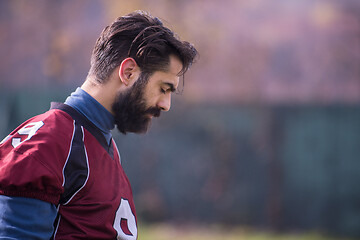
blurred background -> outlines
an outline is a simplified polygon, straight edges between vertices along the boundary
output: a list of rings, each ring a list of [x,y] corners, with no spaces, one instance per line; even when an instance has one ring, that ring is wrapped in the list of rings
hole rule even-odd
[[[167,223],[173,226],[203,226],[206,230],[215,225],[249,228],[259,231],[283,233],[295,232],[299,233],[316,232],[340,239],[349,238],[360,238],[360,0],[221,0],[134,0],[130,1],[110,0],[77,0],[51,1],[1,0],[0,6],[0,138],[5,137],[9,132],[28,118],[48,110],[51,101],[62,101],[83,82],[87,74],[92,48],[102,29],[116,18],[138,9],[146,10],[158,17],[184,40],[192,42],[200,52],[200,58],[185,76],[184,94],[173,97],[172,110],[153,122],[150,132],[146,135],[113,133],[121,154],[123,165],[132,184],[140,225]]]

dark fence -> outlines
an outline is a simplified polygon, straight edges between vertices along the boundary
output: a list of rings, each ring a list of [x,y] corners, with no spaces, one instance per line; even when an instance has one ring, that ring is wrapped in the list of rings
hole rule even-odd
[[[132,184],[139,218],[144,221],[190,221],[207,223],[240,224],[267,229],[283,231],[294,230],[306,231],[310,230],[323,231],[331,234],[360,237],[360,106],[341,105],[323,106],[277,106],[209,104],[185,104],[179,99],[175,98],[172,111],[153,121],[153,126],[147,135],[129,134],[125,136],[113,131],[122,159],[122,163]],[[70,91],[46,92],[2,92],[0,99],[0,123],[2,138],[28,117],[45,111],[49,106],[49,101],[63,101]]]

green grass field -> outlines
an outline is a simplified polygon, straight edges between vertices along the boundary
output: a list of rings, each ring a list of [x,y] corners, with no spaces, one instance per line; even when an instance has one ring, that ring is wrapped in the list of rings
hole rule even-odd
[[[198,227],[178,226],[167,224],[150,225],[142,224],[139,227],[139,240],[352,240],[348,238],[338,238],[325,236],[318,233],[280,234],[270,233],[252,230],[248,230],[243,228],[224,228],[216,226],[210,226],[206,227],[204,226]]]

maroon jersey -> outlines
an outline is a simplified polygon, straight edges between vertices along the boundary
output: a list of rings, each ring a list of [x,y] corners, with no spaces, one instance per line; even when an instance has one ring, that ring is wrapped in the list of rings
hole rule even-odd
[[[58,205],[58,216],[54,224],[55,228],[53,239],[116,239],[132,240],[137,238],[137,221],[130,183],[121,165],[119,153],[113,139],[109,145],[100,130],[82,115],[72,108],[66,105],[58,103],[52,105],[52,109],[45,113],[34,117],[22,124],[0,143],[0,194],[14,196],[34,198]]]

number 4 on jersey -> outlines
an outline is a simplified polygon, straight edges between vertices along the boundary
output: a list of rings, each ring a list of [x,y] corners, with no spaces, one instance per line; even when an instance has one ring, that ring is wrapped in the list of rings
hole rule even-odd
[[[22,142],[20,137],[16,137],[12,138],[12,146],[15,148],[21,144],[22,143],[30,139],[31,139],[32,136],[36,134],[36,132],[45,124],[41,121],[37,122],[30,123],[21,128],[17,133],[17,134],[22,135],[27,135],[27,136]],[[11,137],[11,135],[10,135],[3,140],[0,143],[1,144],[3,143]]]
[[[120,205],[116,213],[116,215],[113,227],[117,232],[118,234],[117,239],[122,240],[136,240],[137,238],[137,229],[135,217],[132,212],[128,200],[122,198],[121,201]]]

